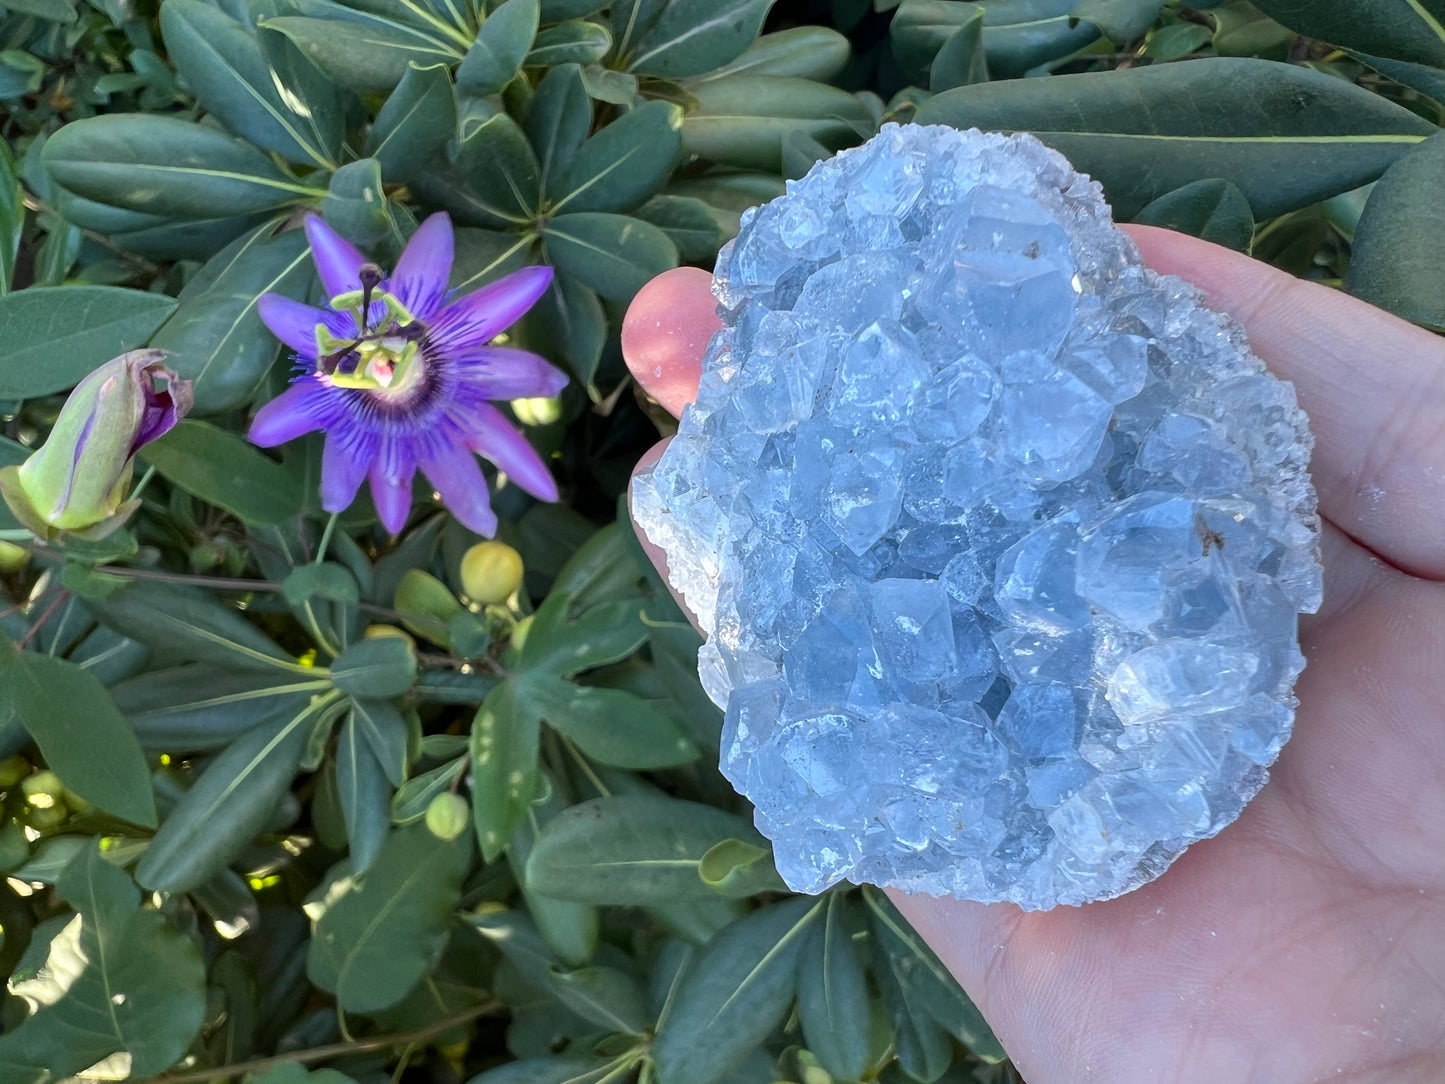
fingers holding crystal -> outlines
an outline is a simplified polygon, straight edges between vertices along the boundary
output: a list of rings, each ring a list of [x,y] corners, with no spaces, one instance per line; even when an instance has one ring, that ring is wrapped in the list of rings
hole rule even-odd
[[[1150,227],[1129,227],[1146,263],[1159,272],[1178,275],[1196,284],[1214,305],[1243,324],[1253,349],[1277,376],[1293,382],[1316,439],[1312,468],[1323,514],[1348,534],[1406,571],[1436,579],[1445,578],[1445,421],[1445,341],[1339,291],[1299,279],[1243,255],[1191,237]]]
[[[710,288],[711,273],[696,267],[680,267],[656,277],[637,294],[625,317],[621,333],[623,353],[632,374],[652,397],[674,416],[679,416],[685,405],[695,397],[701,373],[701,361],[711,336],[722,326]]]

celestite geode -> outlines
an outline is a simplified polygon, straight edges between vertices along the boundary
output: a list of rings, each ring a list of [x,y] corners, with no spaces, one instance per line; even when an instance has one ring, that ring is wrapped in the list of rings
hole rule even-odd
[[[1292,685],[1302,667],[1296,619],[1320,604],[1315,496],[1306,471],[1311,439],[1291,386],[1269,375],[1233,323],[1204,307],[1193,287],[1145,269],[1092,182],[1031,137],[890,125],[866,145],[819,164],[783,196],[745,215],[740,236],[720,253],[713,284],[727,325],[709,345],[700,393],[666,454],[633,493],[636,518],[669,556],[672,577],[709,636],[699,662],[707,690],[726,709],[722,770],[752,802],[785,880],[812,893],[843,879],[1039,909],[1112,897],[1154,878],[1193,841],[1216,834],[1260,788],[1293,723]]]

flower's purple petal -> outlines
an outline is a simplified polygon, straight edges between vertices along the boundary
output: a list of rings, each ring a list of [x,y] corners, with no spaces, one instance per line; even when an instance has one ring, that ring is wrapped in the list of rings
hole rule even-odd
[[[368,261],[352,244],[341,237],[317,215],[309,215],[305,221],[305,229],[319,277],[328,298],[361,288],[359,271]]]
[[[557,395],[568,382],[567,375],[534,353],[519,349],[493,346],[480,348],[468,353],[465,359],[456,359],[465,379],[480,390],[486,399],[501,400]]]
[[[467,528],[486,537],[492,537],[496,531],[497,517],[491,508],[488,487],[478,462],[470,452],[463,448],[450,448],[421,463],[421,468],[455,518]]]
[[[556,483],[541,457],[519,432],[513,428],[499,411],[488,405],[482,405],[475,413],[474,428],[469,435],[468,446],[491,461],[523,490],[544,501],[556,501],[558,496]]]
[[[323,453],[320,491],[323,509],[329,512],[342,512],[352,503],[362,482],[366,477],[375,452],[367,447],[369,442],[366,438],[356,439],[354,435],[331,431],[327,436]]]
[[[429,216],[412,236],[401,256],[390,279],[389,288],[409,311],[424,321],[439,308],[445,296],[454,254],[452,226],[448,214],[441,212]]]
[[[259,297],[257,310],[263,321],[274,335],[298,354],[314,359],[317,349],[315,330],[318,324],[336,325],[335,317],[345,315],[319,309],[280,295],[268,293]]]
[[[432,324],[432,338],[444,352],[452,354],[486,343],[518,320],[545,292],[552,282],[553,274],[551,267],[536,266],[522,269],[452,302],[437,315]]]
[[[409,516],[412,504],[411,472],[404,478],[387,477],[376,463],[369,472],[372,497],[381,522],[390,535],[398,535],[404,527]]]
[[[145,367],[139,386],[144,402],[143,413],[131,446],[131,453],[169,432],[189,411],[193,401],[193,385],[191,381],[180,379],[177,373],[161,363],[153,362]],[[166,382],[164,389],[157,389],[155,383],[158,378]]]
[[[256,414],[247,437],[253,443],[263,447],[272,447],[294,439],[322,427],[325,415],[324,402],[327,389],[312,377],[305,377],[264,406]]]
[[[372,495],[381,522],[392,535],[399,534],[409,515],[412,502],[412,479],[417,468],[409,440],[383,438],[369,472]]]

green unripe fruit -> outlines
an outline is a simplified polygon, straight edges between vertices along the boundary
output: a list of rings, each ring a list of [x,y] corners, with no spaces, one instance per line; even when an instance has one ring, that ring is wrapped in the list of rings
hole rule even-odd
[[[447,792],[435,796],[428,806],[425,816],[425,822],[428,829],[437,838],[447,841],[453,841],[467,831],[471,823],[471,812],[468,802],[458,795]]]
[[[30,846],[21,825],[14,821],[8,821],[0,830],[0,871],[9,872],[21,866],[30,856]]]
[[[64,785],[54,772],[46,770],[32,774],[20,784],[26,799],[26,808],[23,815],[26,823],[37,829],[46,829],[56,827],[65,822],[70,812],[64,800]]]
[[[0,760],[0,789],[7,789],[19,783],[31,774],[32,766],[28,759],[22,755],[17,754]]]
[[[524,567],[520,553],[505,543],[493,540],[474,545],[463,555],[460,568],[463,593],[469,600],[482,605],[502,604],[515,592],[522,582]]]
[[[406,631],[395,626],[382,624],[375,624],[366,628],[362,634],[364,639],[378,639],[393,638],[402,640],[410,645],[414,653],[417,647],[414,638]]]

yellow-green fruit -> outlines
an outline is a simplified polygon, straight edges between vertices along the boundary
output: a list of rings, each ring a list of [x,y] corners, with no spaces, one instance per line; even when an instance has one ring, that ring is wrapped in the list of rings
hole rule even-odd
[[[562,417],[562,404],[559,396],[516,399],[511,402],[512,410],[518,421],[527,426],[540,426],[555,423]]]
[[[8,872],[22,865],[30,856],[29,844],[22,827],[18,822],[12,820],[7,822],[0,830],[0,871]]]
[[[461,561],[461,581],[464,595],[472,601],[484,605],[499,604],[506,601],[520,586],[525,571],[521,555],[505,542],[487,541],[473,546],[464,555]]]
[[[25,821],[34,828],[43,829],[55,827],[63,823],[70,813],[63,797],[64,787],[60,779],[52,772],[47,770],[34,773],[21,782],[21,788],[26,798]]]
[[[32,766],[28,759],[22,755],[17,754],[0,760],[0,789],[7,789],[19,783],[31,774]]]
[[[438,644],[447,645],[447,622],[464,608],[445,585],[435,577],[419,569],[410,569],[401,577],[395,592],[393,606],[397,610],[404,625],[412,632]]]
[[[30,553],[22,547],[9,542],[0,541],[0,573],[11,574],[23,570],[30,561]]]
[[[453,841],[469,828],[472,820],[469,805],[466,800],[458,795],[447,792],[435,796],[428,806],[425,816],[425,822],[428,829],[437,838],[448,841]]]
[[[366,628],[363,633],[363,639],[376,639],[393,638],[400,639],[409,644],[413,651],[417,650],[414,638],[409,633],[402,629],[392,625],[376,624]]]

